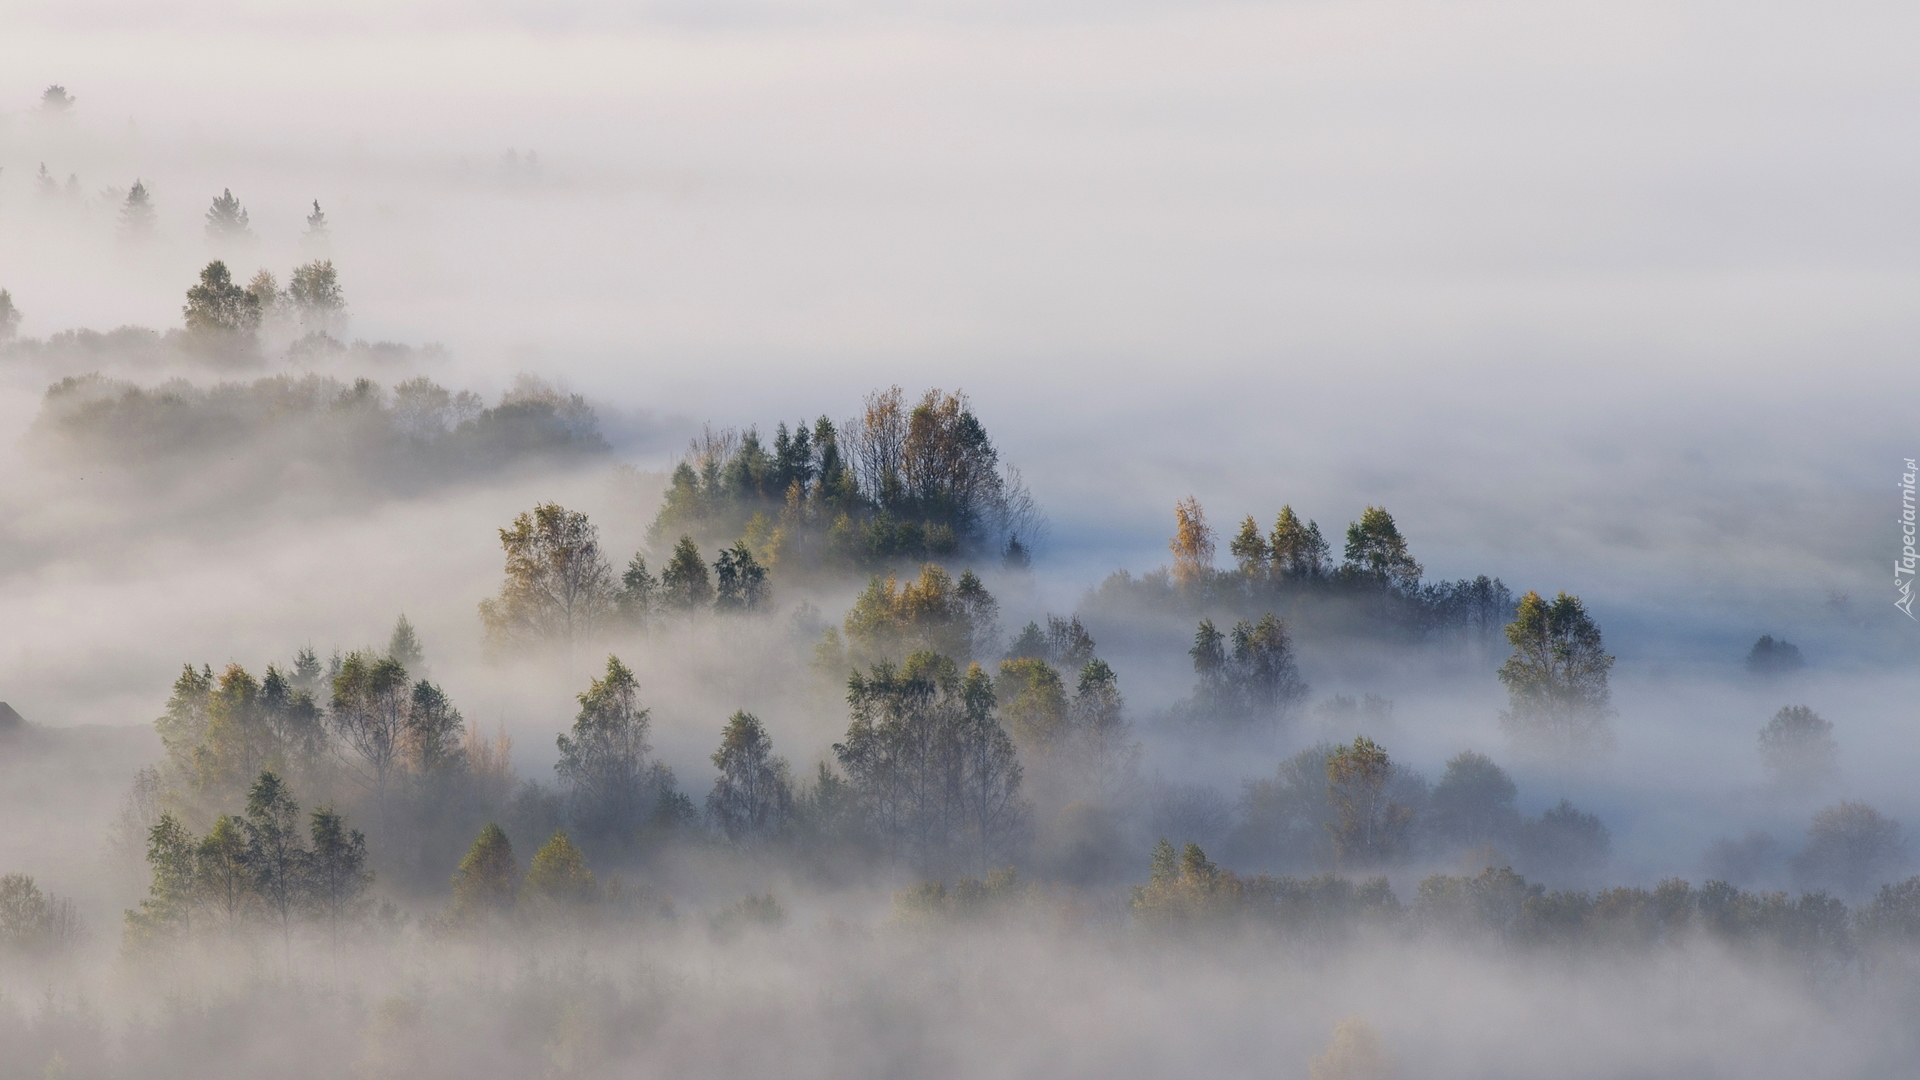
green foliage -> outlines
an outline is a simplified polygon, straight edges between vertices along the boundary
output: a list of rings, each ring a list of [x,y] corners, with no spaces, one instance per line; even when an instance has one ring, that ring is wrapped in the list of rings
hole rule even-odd
[[[870,664],[883,659],[899,659],[912,652],[929,651],[967,662],[990,653],[997,634],[998,603],[971,569],[963,572],[957,583],[940,564],[923,564],[918,578],[901,585],[892,574],[872,578],[845,617],[843,625],[848,649],[855,664]]]
[[[1362,735],[1348,745],[1335,747],[1327,759],[1326,769],[1329,802],[1335,816],[1328,826],[1335,853],[1342,863],[1361,865],[1383,862],[1403,852],[1414,814],[1410,808],[1392,802],[1387,788],[1394,769],[1385,750]]]
[[[424,663],[424,651],[413,626],[403,612],[397,619],[388,644],[386,655],[409,671],[420,671]]]
[[[1189,651],[1198,680],[1191,708],[1195,717],[1235,723],[1261,722],[1276,723],[1290,716],[1310,690],[1299,672],[1287,626],[1269,611],[1257,623],[1243,620],[1232,628],[1230,654],[1227,639],[1208,618],[1198,625],[1193,648]]]
[[[498,825],[490,823],[483,828],[460,863],[453,878],[453,915],[456,921],[469,922],[506,913],[512,906],[520,875],[509,838]]]
[[[950,866],[991,866],[1012,853],[1026,837],[1028,808],[1019,795],[1024,772],[1012,739],[997,719],[991,679],[975,664],[962,674],[951,659],[931,652],[918,652],[899,667],[885,661],[849,679],[848,701],[853,715],[845,740],[833,747],[865,819],[890,856],[911,860],[927,877]]]
[[[1403,592],[1411,592],[1418,584],[1424,570],[1413,558],[1391,515],[1383,508],[1368,506],[1359,521],[1351,524],[1347,531],[1342,574]]]
[[[344,322],[346,304],[336,270],[330,260],[319,260],[295,268],[290,278],[287,296],[304,333],[338,333]],[[320,232],[325,230],[323,219]],[[316,201],[315,214],[319,213]]]
[[[44,893],[29,875],[15,873],[0,876],[0,955],[43,957],[63,952],[79,943],[82,932],[75,907],[69,899]]]
[[[245,862],[250,873],[252,888],[271,918],[279,923],[284,939],[289,935],[293,916],[305,898],[311,855],[302,842],[299,808],[282,780],[272,772],[264,772],[248,791],[246,810],[241,826],[247,844]]]
[[[530,512],[518,514],[511,528],[499,530],[500,542],[506,553],[505,579],[499,597],[481,602],[480,611],[489,647],[497,651],[556,643],[567,645],[592,639],[611,610],[615,594],[611,570],[601,552],[597,530],[584,513],[569,511],[554,503],[541,503]]]
[[[179,482],[218,467],[223,481],[216,492],[222,499],[282,497],[289,474],[302,475],[301,500],[418,492],[515,467],[569,464],[607,452],[592,409],[578,396],[563,396],[541,386],[517,386],[490,409],[472,392],[450,393],[422,376],[386,390],[366,378],[345,383],[331,377],[286,375],[199,387],[177,379],[150,389],[96,375],[63,378],[49,389],[30,435],[36,446],[89,463],[108,464],[174,490],[175,498],[202,497]]]
[[[1063,681],[1057,671],[1043,659],[1021,658],[1002,661],[995,684],[996,694],[1002,704],[1002,715],[1016,744],[1029,753],[1043,753],[1065,738],[1068,730],[1068,700]]]
[[[1514,621],[1506,627],[1506,636],[1514,651],[1498,673],[1509,694],[1509,707],[1500,715],[1503,728],[1519,739],[1557,750],[1593,750],[1612,744],[1607,722],[1612,714],[1608,676],[1615,658],[1604,651],[1601,633],[1577,597],[1562,592],[1550,603],[1531,590],[1520,600]]]
[[[941,881],[924,882],[912,889],[896,892],[894,896],[894,921],[902,925],[928,927],[956,923],[976,922],[1013,912],[1037,898],[1038,893],[1032,886],[1020,880],[1015,866],[992,869],[983,879],[961,878],[950,889]]]
[[[523,895],[535,904],[562,908],[582,906],[593,901],[598,894],[594,875],[588,867],[584,856],[572,843],[564,831],[557,831],[536,853],[526,878]]]
[[[760,609],[768,603],[769,588],[766,580],[767,572],[755,559],[745,540],[741,540],[729,549],[723,550],[714,565],[715,581],[715,610],[725,612],[752,612]]]
[[[713,602],[713,589],[707,566],[691,536],[683,535],[677,543],[669,560],[662,572],[661,591],[663,604],[669,611],[687,612],[707,609]]]
[[[259,297],[234,282],[225,263],[216,259],[202,270],[199,283],[188,290],[183,315],[187,331],[208,349],[224,353],[246,353],[253,349],[252,336],[259,326],[262,316]]]
[[[577,699],[581,707],[570,733],[556,737],[560,756],[554,767],[567,791],[569,819],[589,838],[620,844],[633,842],[637,830],[659,811],[662,799],[672,799],[670,772],[649,760],[651,748],[647,741],[651,721],[649,711],[639,706],[637,681],[629,667],[609,655],[604,677],[594,679]]]
[[[900,561],[1026,549],[1042,530],[1039,515],[1015,471],[999,469],[998,453],[963,396],[930,391],[918,403],[909,403],[897,387],[869,395],[862,415],[841,428],[822,417],[810,425],[778,425],[770,453],[755,429],[704,432],[673,471],[663,505],[647,535],[656,552],[676,533],[715,543],[744,542],[755,559],[774,575],[811,573],[837,567],[881,567]]]
[[[191,833],[172,814],[164,813],[149,831],[147,839],[147,861],[151,870],[150,894],[140,902],[139,909],[125,912],[127,926],[126,941],[130,949],[158,948],[165,945],[189,931],[197,894],[198,847]]]
[[[363,833],[347,827],[343,818],[331,808],[323,807],[313,812],[310,823],[311,848],[306,867],[306,901],[311,910],[325,922],[336,939],[340,923],[354,914],[365,891],[373,882],[373,874],[366,869],[367,845]]]
[[[1485,755],[1467,749],[1447,762],[1444,774],[1431,793],[1434,830],[1446,841],[1466,848],[1507,842],[1519,827],[1521,817],[1514,806],[1518,788],[1505,771]]]
[[[622,574],[620,588],[614,599],[615,609],[621,621],[631,627],[644,626],[651,615],[663,602],[661,583],[648,570],[644,559],[636,552]]]
[[[241,823],[231,815],[222,814],[198,845],[195,855],[195,889],[198,899],[210,907],[223,924],[229,927],[239,924],[257,901],[253,888],[252,872],[248,864],[248,842]]]
[[[206,215],[206,236],[217,243],[230,243],[252,239],[248,213],[229,189],[223,189],[222,195],[213,199],[212,204]]]
[[[789,766],[785,759],[773,755],[771,741],[758,718],[742,710],[733,714],[723,732],[722,743],[710,759],[720,772],[707,799],[707,812],[724,834],[736,844],[769,840],[786,830],[794,808]]]

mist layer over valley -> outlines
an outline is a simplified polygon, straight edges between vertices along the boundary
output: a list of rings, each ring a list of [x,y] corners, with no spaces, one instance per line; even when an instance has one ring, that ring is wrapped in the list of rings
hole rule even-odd
[[[4,6],[0,131],[0,1077],[1266,1074],[1335,1077],[1911,1076],[1920,937],[1910,586],[1915,463],[1903,385],[1914,314],[1909,12],[1879,6],[1274,4],[633,5],[134,8],[108,3]]]

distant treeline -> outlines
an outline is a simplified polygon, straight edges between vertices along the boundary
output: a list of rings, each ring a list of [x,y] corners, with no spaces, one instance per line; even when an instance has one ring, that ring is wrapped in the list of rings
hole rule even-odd
[[[740,539],[776,574],[804,572],[825,566],[878,567],[936,557],[990,557],[1024,564],[1045,523],[1016,469],[1006,465],[964,395],[931,390],[912,403],[895,387],[868,395],[861,415],[838,426],[825,417],[793,427],[779,423],[768,446],[757,429],[707,431],[674,469],[666,499],[648,535],[654,551],[662,551],[683,534],[706,543],[728,544]]]
[[[1336,560],[1316,521],[1303,521],[1290,506],[1282,506],[1270,531],[1248,515],[1228,546],[1236,564],[1230,569],[1216,568],[1217,536],[1198,501],[1189,497],[1176,505],[1171,565],[1137,576],[1126,570],[1117,571],[1089,593],[1082,610],[1124,616],[1144,610],[1194,612],[1220,610],[1249,615],[1273,610],[1296,624],[1310,620],[1321,632],[1407,639],[1451,640],[1485,651],[1497,644],[1502,628],[1514,618],[1518,598],[1501,580],[1484,575],[1453,581],[1423,581],[1424,568],[1412,555],[1390,512],[1370,505],[1346,530],[1342,558]]]
[[[152,388],[91,375],[64,379],[50,388],[28,438],[40,449],[63,459],[114,466],[135,472],[205,465],[231,477],[234,457],[264,482],[280,483],[290,468],[320,480],[319,487],[410,491],[523,465],[552,464],[601,455],[608,451],[593,410],[577,395],[563,395],[536,381],[524,380],[490,408],[473,392],[453,392],[421,376],[386,390],[366,378],[347,383],[327,376],[280,376],[201,387],[176,379]]]

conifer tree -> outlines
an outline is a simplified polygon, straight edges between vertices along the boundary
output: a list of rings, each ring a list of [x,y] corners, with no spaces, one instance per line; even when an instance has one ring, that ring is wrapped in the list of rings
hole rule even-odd
[[[629,626],[642,626],[661,601],[659,581],[650,573],[642,556],[636,552],[621,577],[621,587],[615,598],[615,607],[622,620]]]
[[[1250,514],[1243,520],[1239,531],[1229,546],[1230,553],[1234,556],[1239,573],[1249,581],[1258,582],[1266,578],[1272,553],[1267,540]]]
[[[140,242],[151,236],[157,219],[157,214],[152,204],[150,193],[141,180],[137,179],[130,188],[119,212],[119,228],[121,237],[130,242]]]
[[[217,243],[228,243],[253,239],[248,213],[229,189],[224,189],[222,195],[214,199],[206,215],[206,233],[209,239]]]
[[[386,655],[413,674],[424,674],[424,652],[414,627],[403,612],[397,619],[389,640]]]
[[[672,610],[687,612],[705,609],[713,603],[713,590],[707,567],[691,537],[683,535],[677,543],[669,560],[662,572],[662,595],[665,606]]]

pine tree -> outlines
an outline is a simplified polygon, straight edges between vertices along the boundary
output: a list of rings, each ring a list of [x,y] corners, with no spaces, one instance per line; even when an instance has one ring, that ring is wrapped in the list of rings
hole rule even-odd
[[[307,227],[307,237],[314,239],[321,239],[330,235],[330,227],[317,199],[312,202],[312,212],[306,217]]]
[[[149,192],[142,180],[136,179],[125,199],[119,213],[119,226],[121,237],[131,242],[143,241],[152,234],[157,217]]]
[[[1234,557],[1240,574],[1250,581],[1258,582],[1264,580],[1268,573],[1272,553],[1266,538],[1261,532],[1254,518],[1250,515],[1243,520],[1238,533],[1229,546],[1229,551]]]
[[[691,537],[683,535],[677,543],[667,564],[662,573],[662,593],[664,604],[670,609],[685,612],[705,609],[713,603],[713,590],[707,567]]]
[[[621,587],[615,598],[615,607],[622,620],[629,626],[642,626],[660,602],[660,582],[649,572],[642,556],[636,552],[621,578]]]
[[[252,239],[248,213],[229,189],[224,189],[222,195],[214,199],[206,217],[206,233],[209,239],[218,243],[228,243]]]
[[[414,628],[404,612],[398,618],[390,637],[386,655],[413,674],[424,674],[424,655],[422,647]]]

